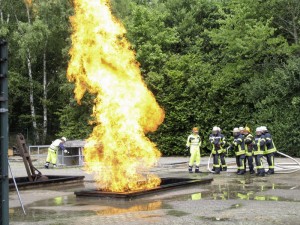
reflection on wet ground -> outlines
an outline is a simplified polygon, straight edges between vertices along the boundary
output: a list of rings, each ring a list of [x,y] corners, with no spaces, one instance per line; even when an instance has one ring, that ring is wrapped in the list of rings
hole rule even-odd
[[[26,205],[26,210],[27,216],[23,215],[22,207],[10,208],[10,222],[36,222],[49,220],[50,217],[55,218],[55,221],[63,220],[67,217],[75,219],[80,217],[97,216],[108,216],[140,212],[156,212],[163,209],[163,214],[154,213],[152,214],[141,214],[140,218],[158,218],[164,215],[177,217],[181,217],[189,214],[189,213],[172,208],[169,203],[173,201],[188,201],[217,200],[223,201],[236,199],[241,200],[270,201],[296,201],[292,199],[285,198],[278,196],[264,193],[269,190],[274,190],[299,189],[299,187],[285,185],[285,184],[266,182],[266,179],[256,178],[246,176],[241,178],[233,176],[224,182],[215,182],[191,188],[185,190],[195,190],[186,194],[176,194],[171,191],[169,195],[162,198],[158,195],[154,198],[143,198],[130,201],[121,201],[109,199],[89,198],[77,198],[71,191],[69,195],[56,197],[33,202],[32,204]],[[238,203],[231,206],[233,210],[241,207],[242,203]],[[211,218],[205,217],[206,220],[225,220],[217,217]],[[201,216],[197,219],[203,219]]]

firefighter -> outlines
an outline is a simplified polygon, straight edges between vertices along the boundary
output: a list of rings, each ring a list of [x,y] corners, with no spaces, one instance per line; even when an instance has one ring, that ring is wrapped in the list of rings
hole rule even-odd
[[[244,132],[245,128],[243,127],[239,127],[240,134],[244,137]]]
[[[199,131],[200,130],[196,127],[195,126],[192,130],[192,134],[191,134],[188,136],[186,145],[186,149],[190,151],[189,169],[188,167],[189,174],[193,172],[193,167],[194,163],[196,164],[195,169],[195,173],[200,173],[200,172],[199,168],[200,164],[201,155],[200,155],[201,139],[198,133]]]
[[[220,159],[220,155],[225,152],[223,148],[225,144],[225,140],[224,135],[221,135],[220,132],[220,128],[216,126],[214,126],[212,130],[212,132],[209,137],[209,140],[212,145],[213,164],[213,169],[212,169],[216,174],[220,174],[221,166]],[[225,160],[223,157],[224,167],[224,171],[228,170],[225,162]],[[224,156],[225,158],[225,153]]]
[[[272,136],[269,132],[266,126],[262,126],[262,130],[265,140],[265,145],[264,154],[267,160],[268,166],[269,168],[267,172],[266,173],[270,175],[270,174],[274,174],[274,157],[275,153],[277,150],[275,146],[273,141]]]
[[[263,164],[262,159],[264,152],[265,145],[265,141],[262,129],[261,127],[257,127],[256,130],[256,135],[254,139],[253,149],[253,153],[255,158],[256,167],[257,171],[256,175],[259,176],[265,176],[265,170]]]
[[[244,160],[245,168],[245,172],[246,170],[246,163],[248,160],[248,163],[250,174],[254,174],[255,173],[254,169],[253,160],[253,148],[254,138],[249,127],[246,126],[243,132],[244,136],[245,146],[245,162]]]
[[[228,148],[230,150],[234,150],[236,156],[237,170],[238,168],[237,173],[239,175],[243,175],[245,172],[244,160],[245,158],[245,145],[244,141],[243,136],[240,132],[239,128],[234,128],[232,132],[233,132],[233,137],[234,139],[232,143]]]
[[[44,166],[46,169],[50,169],[49,168],[50,163],[52,163],[54,168],[58,165],[56,165],[57,161],[57,153],[60,148],[65,153],[69,153],[65,147],[64,144],[66,142],[66,138],[64,137],[63,137],[59,139],[54,140],[48,149],[48,152],[46,162]]]
[[[219,134],[221,138],[220,142],[220,146],[222,150],[220,154],[221,167],[220,168],[221,171],[227,171],[227,167],[225,157],[226,150],[225,147],[226,142],[225,137],[221,132],[221,128],[219,126],[218,129],[218,134]]]

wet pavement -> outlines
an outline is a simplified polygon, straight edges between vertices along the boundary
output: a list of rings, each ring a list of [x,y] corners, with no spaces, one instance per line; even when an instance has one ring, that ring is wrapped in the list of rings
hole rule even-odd
[[[84,181],[74,183],[51,185],[44,187],[19,190],[26,214],[24,214],[16,191],[11,190],[9,195],[10,215],[10,224],[20,225],[25,224],[51,225],[64,224],[129,224],[231,224],[300,224],[300,171],[292,173],[278,169],[276,174],[263,177],[247,174],[240,176],[235,174],[235,159],[228,157],[229,171],[217,175],[209,173],[206,169],[208,158],[201,158],[200,174],[188,174],[187,169],[188,157],[165,157],[160,159],[158,165],[151,171],[162,177],[191,178],[213,178],[213,182],[206,184],[198,184],[186,187],[182,187],[153,194],[130,200],[106,198],[78,197],[73,192],[96,188],[92,175],[86,173],[82,167],[63,167],[47,170],[42,168],[42,162],[33,161],[36,167],[45,175],[66,175],[85,176]],[[15,157],[9,161],[15,178],[27,175],[22,161],[16,160]],[[284,158],[275,160],[279,162],[288,162]]]

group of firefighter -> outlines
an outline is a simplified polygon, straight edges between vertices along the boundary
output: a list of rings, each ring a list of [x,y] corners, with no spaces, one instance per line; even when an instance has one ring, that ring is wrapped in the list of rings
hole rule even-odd
[[[256,176],[265,176],[265,174],[274,174],[274,155],[277,150],[275,146],[271,135],[266,126],[256,127],[255,136],[252,135],[249,127],[245,127],[234,128],[232,132],[233,140],[229,143],[226,142],[225,137],[221,132],[220,127],[214,126],[212,132],[209,136],[209,141],[211,144],[211,152],[213,160],[213,167],[212,169],[213,173],[218,174],[222,171],[227,171],[226,159],[225,158],[229,151],[233,151],[235,153],[237,169],[237,174],[242,175],[246,173],[247,163],[250,174],[255,174],[254,165],[254,160],[256,167]],[[199,173],[201,172],[199,168],[201,156],[200,149],[202,142],[198,128],[194,127],[192,130],[192,134],[188,136],[187,140],[186,147],[190,152],[189,166],[188,171],[193,174],[193,166],[195,163],[195,173]],[[263,163],[263,157],[266,158],[268,165],[268,170],[266,173]]]

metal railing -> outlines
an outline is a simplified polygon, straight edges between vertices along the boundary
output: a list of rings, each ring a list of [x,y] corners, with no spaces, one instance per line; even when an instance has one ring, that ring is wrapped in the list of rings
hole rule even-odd
[[[83,149],[80,147],[76,148],[67,148],[67,150],[71,153],[66,155],[63,151],[59,150],[58,153],[57,157],[58,157],[57,165],[68,166],[82,166],[84,163]],[[43,158],[45,162],[47,157],[48,151],[48,149],[50,145],[36,145],[32,146],[28,146],[30,156],[38,159],[40,162]]]

